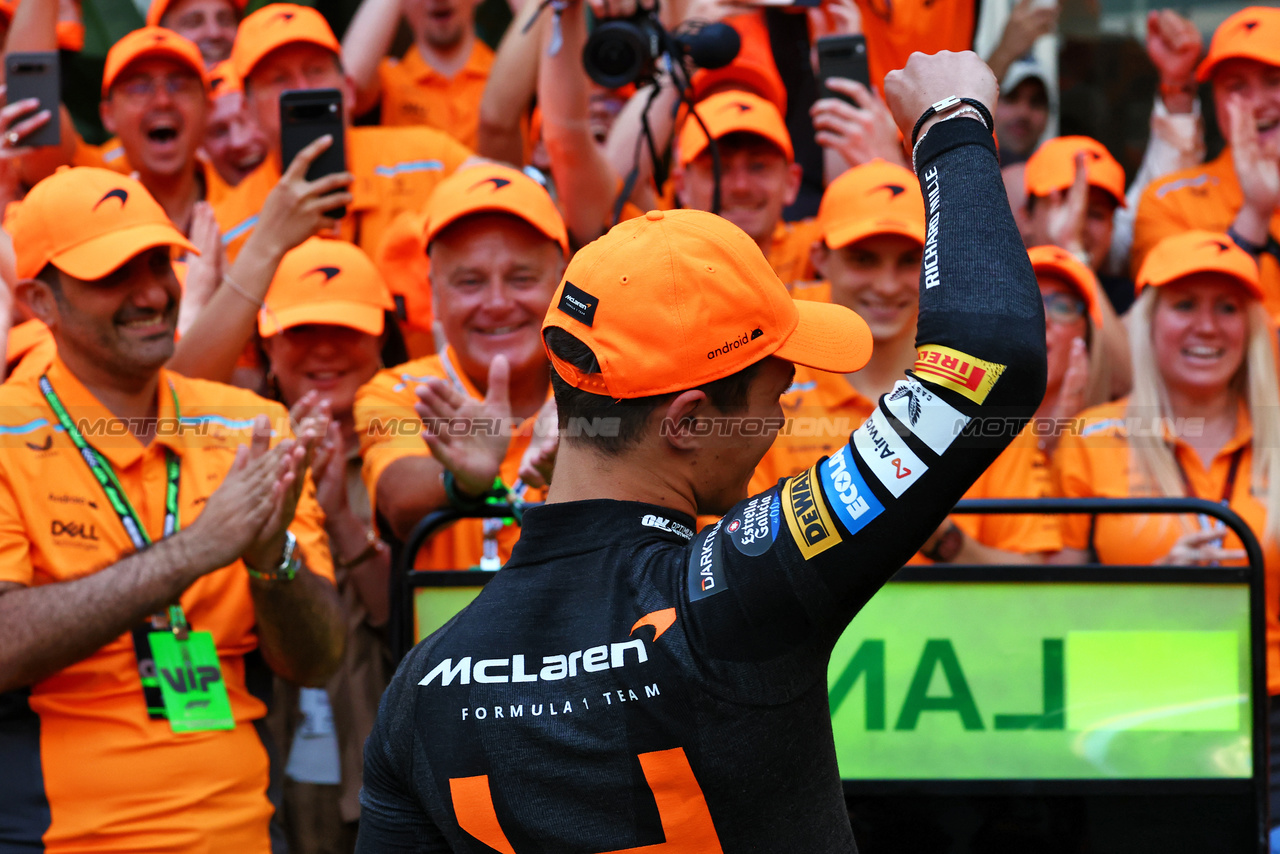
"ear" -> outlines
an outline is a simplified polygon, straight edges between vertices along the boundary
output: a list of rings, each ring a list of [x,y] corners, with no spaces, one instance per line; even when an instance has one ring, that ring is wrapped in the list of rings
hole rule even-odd
[[[38,279],[23,279],[16,283],[14,290],[16,297],[27,307],[33,317],[41,321],[51,329],[55,329],[59,320],[58,301],[50,285]]]
[[[99,103],[99,110],[102,123],[105,129],[112,135],[117,135],[117,123],[115,122],[111,107],[110,93],[108,93],[108,97],[103,99]]]
[[[830,250],[826,245],[824,240],[819,239],[814,241],[811,245],[810,250],[810,261],[816,273],[819,278],[826,278],[826,268],[830,255]]]
[[[704,437],[710,434],[713,425],[708,416],[709,402],[704,391],[694,389],[683,392],[673,398],[665,408],[660,408],[655,412],[661,419],[659,430],[662,438],[678,451],[689,451],[696,450],[702,446]]]
[[[786,181],[784,195],[784,204],[788,206],[795,202],[802,182],[803,172],[803,167],[795,162],[788,164]]]

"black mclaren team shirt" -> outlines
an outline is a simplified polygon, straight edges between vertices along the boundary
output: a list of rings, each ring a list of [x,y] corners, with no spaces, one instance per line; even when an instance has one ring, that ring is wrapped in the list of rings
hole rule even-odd
[[[658,506],[602,500],[556,504],[530,510],[511,560],[458,617],[411,651],[385,694],[367,750],[358,851],[547,854],[742,852],[844,852],[856,850],[838,775],[829,715],[826,668],[835,641],[859,609],[941,523],[946,513],[1033,413],[1045,388],[1044,313],[1034,275],[1011,217],[990,135],[977,121],[959,118],[933,128],[921,146],[918,168],[930,215],[922,271],[917,363],[838,453],[734,507],[720,522],[693,535],[694,520]]]

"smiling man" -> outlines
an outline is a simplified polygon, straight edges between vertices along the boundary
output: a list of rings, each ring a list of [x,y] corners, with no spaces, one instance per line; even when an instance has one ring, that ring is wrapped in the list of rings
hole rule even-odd
[[[443,351],[379,373],[358,395],[355,406],[356,427],[362,443],[365,482],[376,509],[402,539],[424,515],[455,500],[482,497],[500,479],[505,487],[531,500],[518,477],[521,458],[529,442],[530,422],[551,394],[549,367],[540,339],[541,322],[566,263],[569,242],[563,221],[547,191],[523,173],[497,164],[465,168],[441,184],[429,205],[425,237],[430,260],[434,315],[447,342]],[[518,534],[514,528],[473,520],[455,524],[419,555],[419,567],[466,569],[484,557],[505,559]],[[418,414],[438,423],[473,402],[518,427],[515,435],[500,425],[464,436],[447,435],[431,449],[419,435],[424,425]],[[481,555],[486,539],[490,554]]]
[[[1225,233],[1259,261],[1264,304],[1274,321],[1280,318],[1280,198],[1280,8],[1249,6],[1226,19],[1215,32],[1208,52],[1197,71],[1197,80],[1211,83],[1218,124],[1229,145],[1213,162],[1177,172],[1151,184],[1142,196],[1135,221],[1131,265],[1135,275],[1154,246],[1167,236],[1194,228]]]
[[[241,13],[245,5],[244,0],[153,0],[147,14],[147,26],[158,26],[173,30],[197,45],[204,59],[206,66],[210,68],[229,57]]]
[[[791,138],[775,104],[746,91],[731,90],[712,95],[697,103],[696,110],[719,147],[721,215],[748,234],[757,243],[784,284],[809,279],[813,276],[809,253],[817,228],[814,219],[784,224],[782,210],[794,201],[801,184],[801,167],[795,163]],[[686,119],[677,139],[677,167],[673,172],[674,186],[684,208],[712,211],[715,183],[714,165],[707,135],[695,119]]]

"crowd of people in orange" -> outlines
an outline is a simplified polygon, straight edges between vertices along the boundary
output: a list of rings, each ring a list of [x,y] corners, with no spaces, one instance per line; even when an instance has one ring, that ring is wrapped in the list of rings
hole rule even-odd
[[[648,77],[612,90],[592,81],[581,60],[593,21],[634,14],[635,0],[527,0],[494,51],[475,35],[475,0],[363,0],[341,39],[315,8],[278,2],[151,0],[146,25],[111,46],[103,70],[99,117],[110,141],[86,143],[65,107],[12,97],[0,111],[0,329],[7,343],[0,414],[0,702],[0,849],[140,851],[353,851],[358,826],[362,747],[394,668],[387,645],[390,550],[428,511],[489,497],[538,502],[553,476],[558,431],[541,323],[570,258],[620,220],[677,207],[714,212],[748,234],[796,299],[844,304],[865,319],[875,344],[868,366],[848,376],[800,368],[781,401],[785,419],[749,486],[753,495],[836,451],[881,404],[895,408],[895,387],[911,369],[967,396],[979,393],[981,367],[944,353],[917,361],[917,306],[935,257],[924,182],[879,90],[912,53],[973,48],[977,3],[826,0],[816,7],[757,5],[749,0],[673,0],[656,10],[666,29],[723,20],[741,40],[736,59],[715,70],[662,60]],[[1034,56],[1035,41],[1056,29],[1056,7],[1018,0],[986,60],[1002,84],[993,119],[1009,201],[1044,297],[1049,387],[1036,416],[966,495],[989,498],[1188,496],[1221,501],[1246,519],[1265,549],[1271,720],[1280,722],[1280,489],[1280,379],[1275,368],[1280,272],[1280,8],[1243,7],[1207,35],[1172,10],[1150,13],[1146,49],[1159,77],[1142,168],[1131,176],[1098,140],[1044,136],[1055,107],[1055,77]],[[914,562],[1208,565],[1244,561],[1240,541],[1214,521],[1190,516],[952,516],[923,547]],[[500,568],[520,534],[518,525],[475,518],[436,535],[416,558],[419,569]],[[189,640],[211,644],[185,666],[218,668],[225,688],[192,736],[180,737],[159,635]],[[6,55],[76,49],[78,2],[0,2]],[[283,162],[281,95],[300,90],[339,92],[337,128]],[[818,77],[820,38],[864,35],[870,82]],[[1228,146],[1205,163],[1204,117],[1212,110]],[[309,172],[333,147],[343,150],[346,171]],[[402,24],[413,37],[403,57],[387,55]],[[36,146],[29,139],[53,128],[59,142]]]

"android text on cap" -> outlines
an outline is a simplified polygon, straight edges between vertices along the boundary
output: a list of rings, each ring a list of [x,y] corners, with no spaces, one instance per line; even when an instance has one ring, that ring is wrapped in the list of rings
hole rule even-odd
[[[716,93],[696,104],[694,109],[712,136],[718,140],[731,133],[740,132],[753,134],[762,137],[779,148],[789,163],[795,159],[791,139],[781,115],[774,104],[752,93],[734,90]],[[686,165],[698,157],[708,145],[708,139],[697,119],[691,114],[685,118],[678,139],[679,158],[681,165]]]
[[[568,384],[584,391],[624,399],[677,392],[727,377],[770,355],[823,370],[845,373],[862,368],[870,357],[872,341],[867,324],[848,308],[832,304],[794,301],[753,240],[729,221],[701,210],[655,211],[619,224],[574,255],[548,309],[542,328],[560,327],[590,348],[600,368],[599,373],[585,373],[547,351],[556,371]]]
[[[1026,162],[1024,182],[1028,194],[1041,197],[1070,188],[1075,180],[1075,157],[1078,152],[1084,151],[1087,182],[1091,186],[1100,188],[1113,197],[1121,207],[1126,207],[1124,169],[1103,145],[1094,139],[1083,136],[1067,136],[1051,139],[1040,146]]]
[[[829,249],[838,249],[870,236],[880,234],[899,234],[924,245],[926,231],[924,202],[918,179],[907,169],[879,158],[846,171],[828,186],[821,200],[817,220],[821,237]]]
[[[1280,8],[1252,6],[1235,13],[1229,17],[1215,30],[1207,54],[1198,67],[1196,73],[1197,80],[1202,83],[1209,80],[1218,64],[1226,60],[1236,58],[1250,59],[1272,66],[1280,66]]]
[[[147,12],[146,22],[148,26],[160,26],[161,20],[168,11],[179,0],[152,0]],[[238,12],[242,13],[247,3],[247,0],[233,0],[234,5]]]
[[[296,43],[311,43],[331,51],[336,57],[341,57],[341,46],[322,14],[312,8],[286,3],[271,3],[245,17],[239,26],[230,59],[237,74],[242,80],[247,79],[255,66],[268,54],[281,47]]]
[[[63,168],[31,189],[9,222],[16,255],[16,271],[19,279],[33,279],[49,262],[76,279],[100,280],[143,251],[160,246],[173,246],[198,254],[195,248],[174,226],[162,209],[140,182],[106,169],[89,167]]]
[[[1099,298],[1100,287],[1096,276],[1091,269],[1069,252],[1057,246],[1045,245],[1031,248],[1028,252],[1033,269],[1037,275],[1048,273],[1054,274],[1077,293],[1084,300],[1091,323],[1095,329],[1099,328],[1103,321]]]
[[[547,190],[520,170],[494,164],[481,164],[457,171],[438,185],[427,204],[427,217],[424,245],[429,246],[438,234],[451,224],[464,217],[481,213],[505,213],[525,221],[549,239],[557,243],[566,257],[569,253],[568,233],[563,218]]]
[[[1159,287],[1196,273],[1218,273],[1233,279],[1244,287],[1254,299],[1263,300],[1264,296],[1259,277],[1257,262],[1225,234],[1201,230],[1191,230],[1172,235],[1159,242],[1148,253],[1139,271],[1135,284],[1138,294],[1147,286]]]
[[[258,325],[260,336],[269,337],[295,326],[310,324],[345,326],[370,335],[379,335],[384,331],[385,312],[394,309],[392,297],[376,266],[360,248],[346,241],[313,236],[285,255],[275,273],[259,316]]]
[[[108,52],[103,72],[102,97],[106,98],[119,76],[133,62],[147,58],[161,58],[170,59],[188,67],[197,75],[207,90],[208,80],[204,63],[198,47],[191,41],[171,30],[159,27],[144,27],[128,34],[115,43]]]

